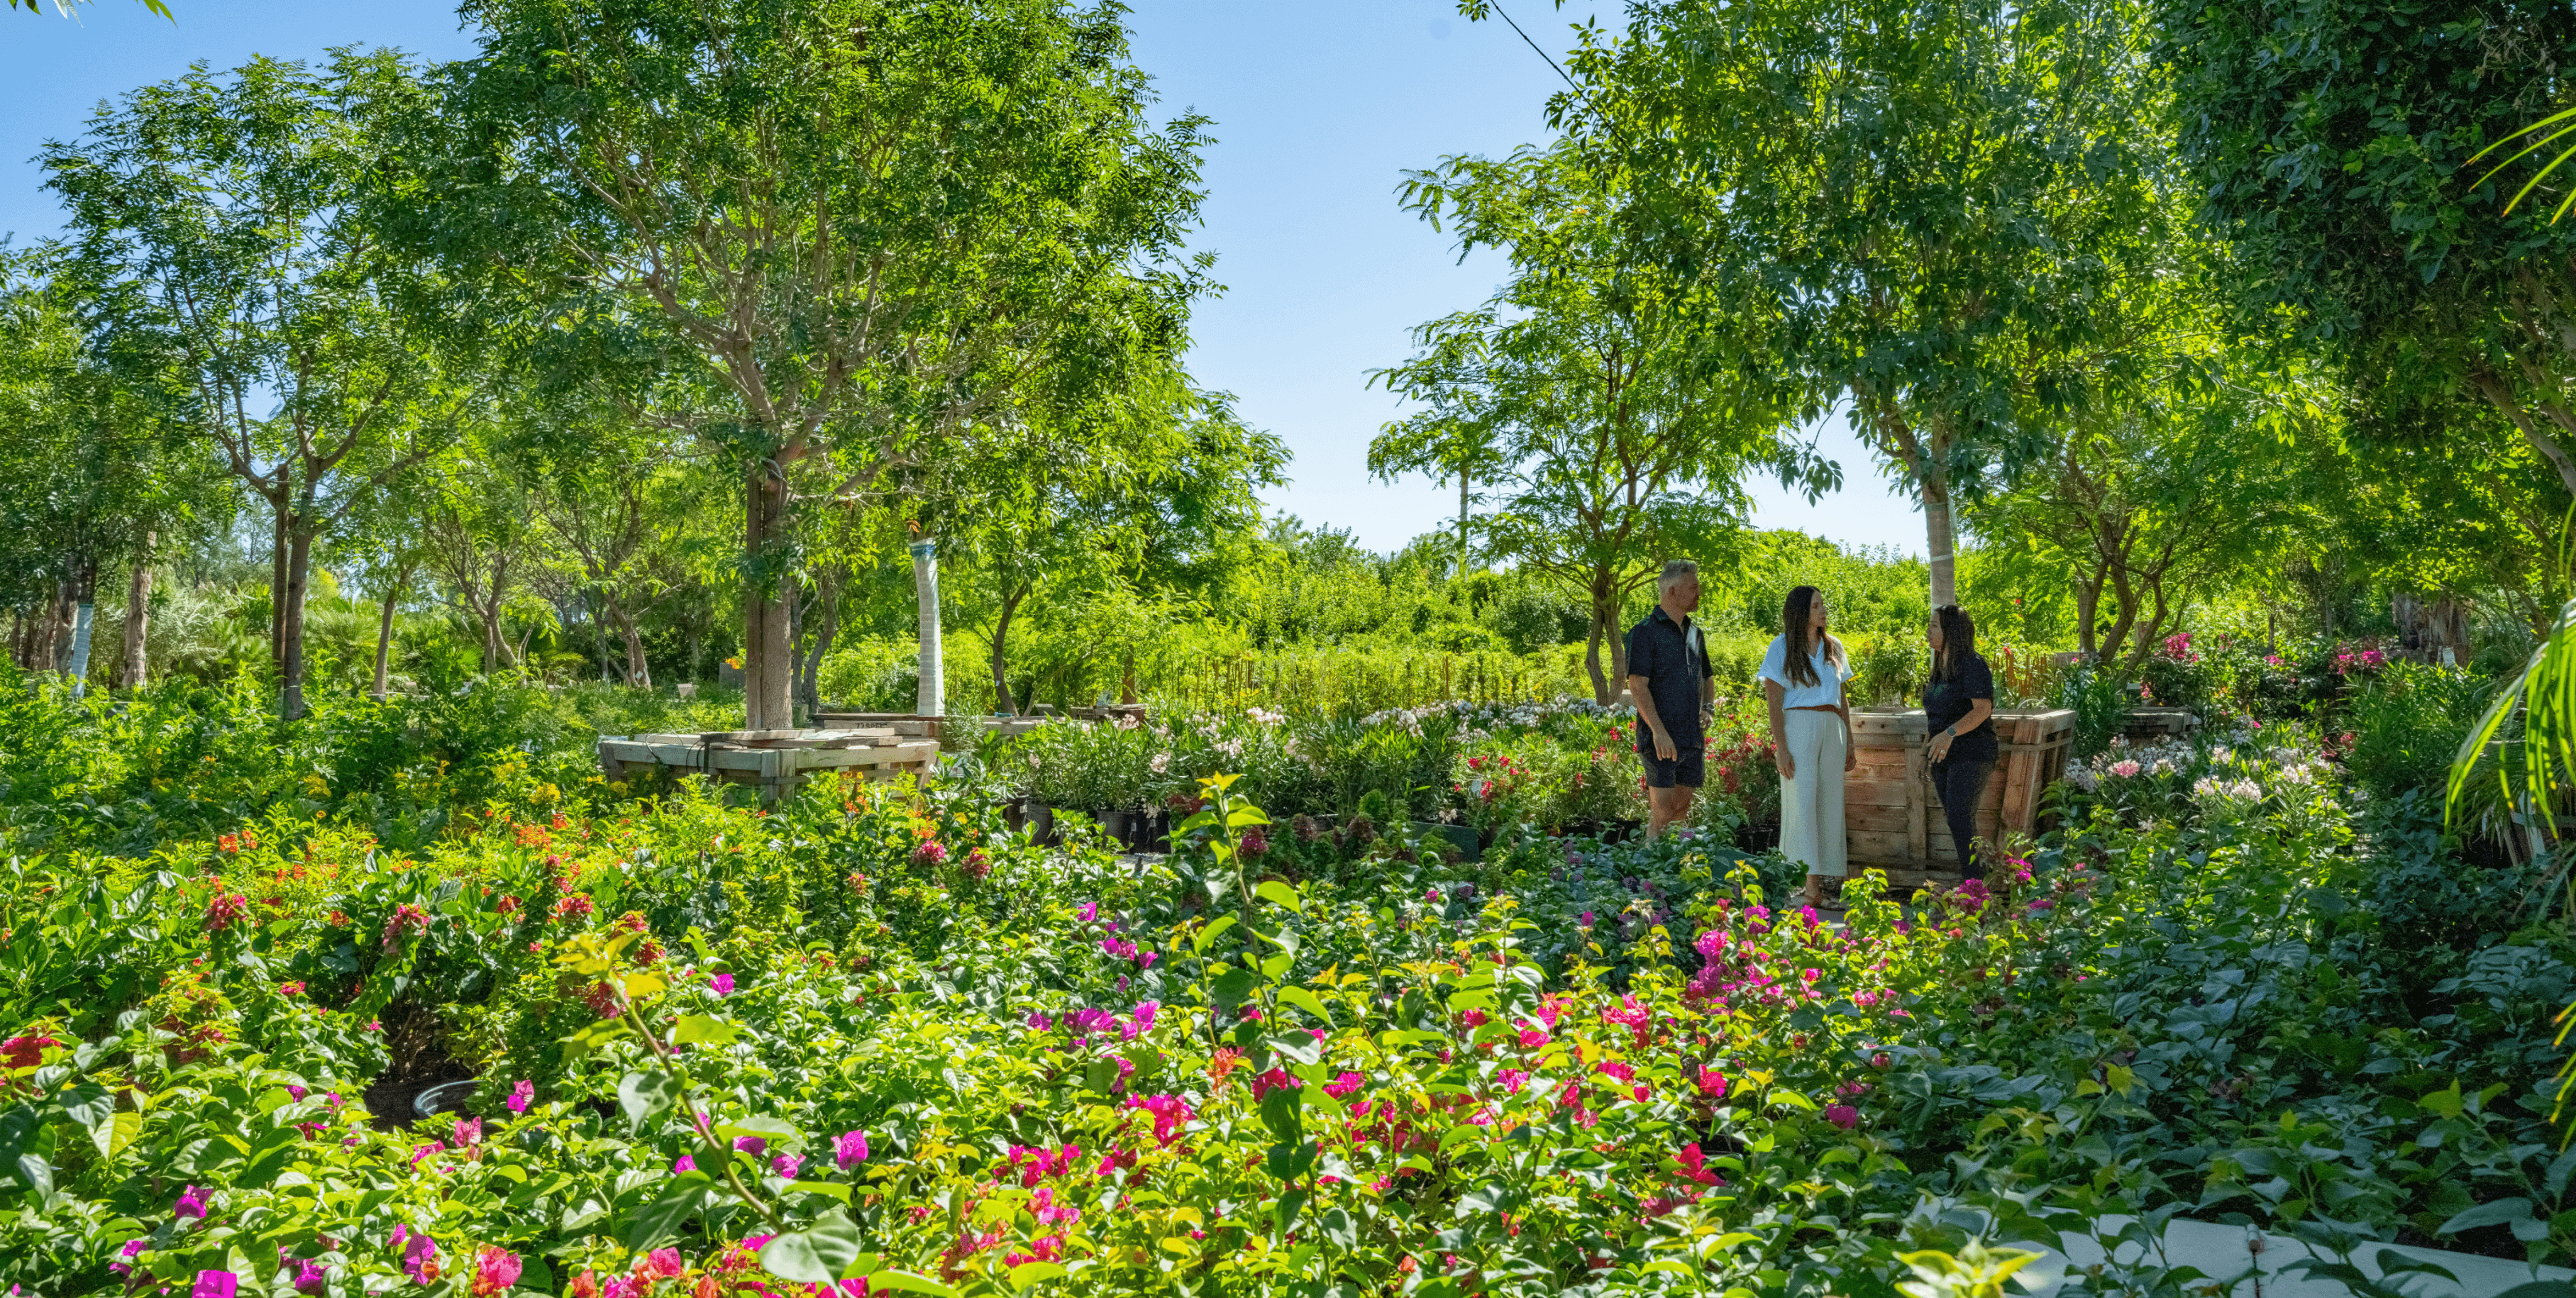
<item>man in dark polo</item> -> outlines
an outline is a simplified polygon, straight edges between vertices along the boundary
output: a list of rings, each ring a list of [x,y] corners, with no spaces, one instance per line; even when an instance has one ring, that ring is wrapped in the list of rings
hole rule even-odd
[[[1639,713],[1637,745],[1645,770],[1650,810],[1648,837],[1655,837],[1687,816],[1693,796],[1704,779],[1705,731],[1714,706],[1713,674],[1702,634],[1690,619],[1702,596],[1695,563],[1672,559],[1658,576],[1658,605],[1627,634],[1628,688]]]

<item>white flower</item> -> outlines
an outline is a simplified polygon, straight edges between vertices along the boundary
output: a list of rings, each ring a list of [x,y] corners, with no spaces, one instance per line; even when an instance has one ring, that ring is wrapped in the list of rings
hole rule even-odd
[[[1166,752],[1159,752],[1154,755],[1149,764],[1150,770],[1157,775],[1167,772],[1170,761],[1170,754]]]

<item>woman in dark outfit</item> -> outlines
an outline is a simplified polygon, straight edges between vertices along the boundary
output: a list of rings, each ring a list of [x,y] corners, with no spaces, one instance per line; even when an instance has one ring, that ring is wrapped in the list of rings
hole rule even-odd
[[[1925,700],[1931,780],[1942,805],[1964,878],[1982,878],[1984,864],[1974,849],[1977,804],[2000,751],[1990,719],[1994,709],[1992,676],[1985,660],[1975,650],[1974,622],[1955,604],[1936,609],[1927,632],[1933,663]]]

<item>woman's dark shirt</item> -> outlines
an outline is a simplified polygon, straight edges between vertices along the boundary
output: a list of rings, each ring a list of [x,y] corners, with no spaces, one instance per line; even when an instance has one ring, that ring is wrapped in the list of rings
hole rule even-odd
[[[1993,699],[1994,693],[1990,669],[1982,656],[1971,652],[1953,663],[1952,679],[1928,684],[1924,703],[1928,719],[1927,740],[1969,715],[1976,699]],[[1972,731],[1964,731],[1955,737],[1948,752],[1948,760],[1993,762],[1999,757],[1999,747],[1991,720]]]

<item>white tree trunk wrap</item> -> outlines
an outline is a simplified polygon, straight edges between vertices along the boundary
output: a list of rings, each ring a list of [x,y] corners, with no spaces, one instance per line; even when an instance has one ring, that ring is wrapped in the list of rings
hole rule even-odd
[[[94,603],[85,600],[76,607],[71,653],[67,673],[71,681],[75,698],[85,697],[86,685],[94,620]]]
[[[935,538],[926,537],[910,543],[919,611],[917,715],[938,716],[944,713],[940,616]]]

